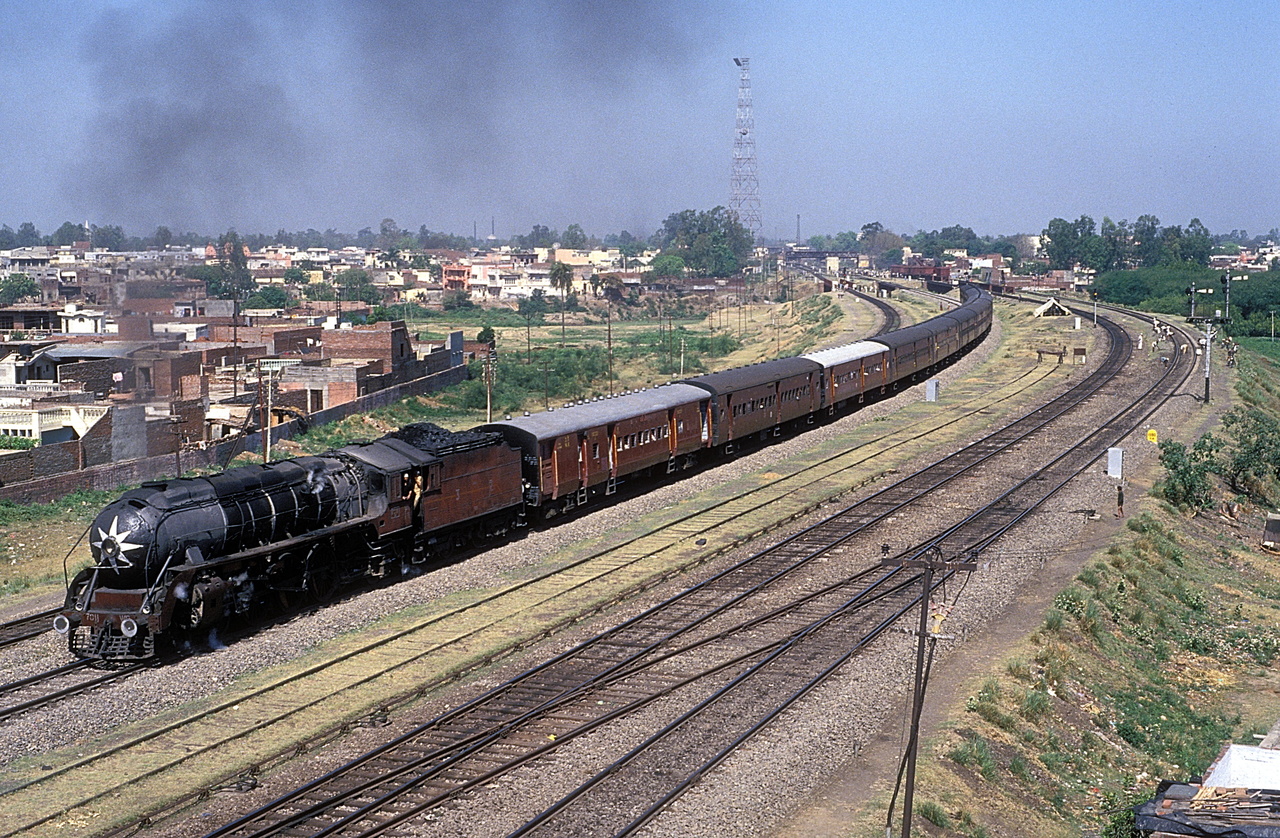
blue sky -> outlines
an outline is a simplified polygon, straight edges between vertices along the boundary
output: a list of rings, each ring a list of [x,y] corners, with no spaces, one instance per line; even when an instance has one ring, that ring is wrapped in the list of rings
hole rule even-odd
[[[388,216],[404,227],[509,236],[541,223],[560,229],[577,222],[589,233],[652,232],[670,212],[727,204],[738,76],[732,57],[750,56],[764,233],[784,237],[830,233],[878,220],[899,233],[962,224],[984,234],[1039,232],[1052,217],[1156,215],[1164,225],[1200,218],[1215,233],[1240,228],[1257,235],[1280,225],[1280,3],[1271,2],[982,2],[594,2],[587,0],[440,2],[60,0],[39,4],[0,0],[6,34],[6,67],[0,81],[0,223],[34,222],[47,233],[66,220],[121,224],[129,234],[148,235],[158,224],[206,233],[373,227]]]

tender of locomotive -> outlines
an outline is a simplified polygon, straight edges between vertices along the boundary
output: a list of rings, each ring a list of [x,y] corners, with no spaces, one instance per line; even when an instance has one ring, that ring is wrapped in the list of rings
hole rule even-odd
[[[235,469],[214,476],[145,483],[102,510],[90,528],[92,565],[70,581],[64,608],[54,622],[76,656],[101,659],[139,659],[153,656],[161,641],[176,642],[258,609],[328,595],[346,582],[396,575],[409,565],[427,563],[457,546],[499,538],[536,515],[544,519],[611,496],[627,479],[675,474],[706,456],[731,456],[741,446],[830,415],[919,378],[982,339],[991,326],[992,302],[987,292],[965,286],[960,307],[921,323],[866,341],[711,374],[454,433],[426,424],[411,425],[374,442],[350,445],[323,455]]]
[[[153,656],[158,638],[176,639],[217,626],[231,616],[310,597],[323,599],[345,582],[395,573],[406,564],[426,562],[448,546],[499,536],[518,523],[521,513],[520,455],[494,434],[449,432],[428,424],[411,425],[375,442],[349,445],[328,454],[233,469],[213,476],[146,483],[106,507],[91,524],[89,540],[94,565],[80,572],[70,583],[63,611],[55,619],[55,628],[68,635],[71,652],[85,658],[136,659]]]

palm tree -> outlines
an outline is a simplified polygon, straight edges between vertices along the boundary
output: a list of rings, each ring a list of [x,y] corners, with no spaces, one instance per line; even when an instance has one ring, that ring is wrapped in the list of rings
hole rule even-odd
[[[564,348],[565,340],[565,313],[567,306],[568,296],[573,286],[573,272],[571,266],[558,261],[552,264],[549,273],[549,279],[552,286],[560,291],[561,297],[560,301],[562,328],[562,334],[561,347]]]

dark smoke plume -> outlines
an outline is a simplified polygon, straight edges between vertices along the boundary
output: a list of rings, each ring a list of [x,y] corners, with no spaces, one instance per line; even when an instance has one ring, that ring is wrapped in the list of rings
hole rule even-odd
[[[684,98],[701,63],[728,61],[715,39],[705,3],[515,0],[276,3],[193,0],[164,8],[161,21],[139,9],[105,13],[87,45],[94,68],[97,109],[85,154],[87,164],[71,186],[102,217],[145,234],[157,224],[206,231],[371,225],[387,215],[412,225],[459,229],[459,221],[505,214],[518,224],[579,222],[598,228],[617,219],[594,223],[591,213],[620,207],[655,224],[674,207],[661,191],[688,178],[685,173],[652,171],[654,164],[672,168],[655,150],[678,143]]]

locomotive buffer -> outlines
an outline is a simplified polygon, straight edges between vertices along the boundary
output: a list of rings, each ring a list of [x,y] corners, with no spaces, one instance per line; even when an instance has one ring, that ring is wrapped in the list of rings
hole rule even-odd
[[[922,570],[923,592],[921,600],[920,619],[917,634],[918,638],[910,735],[906,757],[906,780],[901,834],[906,838],[910,837],[919,731],[927,674],[925,655],[927,639],[937,642],[938,634],[929,630],[931,611],[929,606],[935,572],[977,570],[978,564],[973,560],[967,561],[945,560],[938,545],[932,545],[914,558],[897,557],[889,558],[886,544],[882,548],[885,554],[881,564],[886,567],[918,568]],[[944,613],[936,616],[934,629],[940,628]],[[891,801],[888,813],[888,822],[891,826],[893,805]],[[970,554],[970,559],[976,559],[976,551]]]

